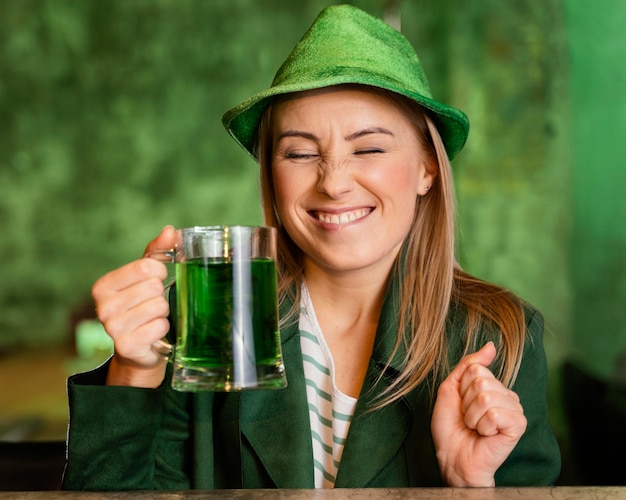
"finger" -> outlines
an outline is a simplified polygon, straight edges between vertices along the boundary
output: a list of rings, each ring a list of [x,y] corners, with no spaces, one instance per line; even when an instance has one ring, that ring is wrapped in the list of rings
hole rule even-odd
[[[112,338],[116,339],[126,334],[137,330],[147,323],[159,318],[166,319],[169,314],[169,304],[163,295],[152,297],[139,303],[131,308],[125,309],[110,317],[101,320],[106,330]],[[150,343],[150,338],[145,342]]]
[[[115,353],[125,359],[131,359],[138,360],[146,356],[156,359],[160,357],[159,353],[153,351],[152,345],[164,337],[169,332],[169,323],[166,319],[159,317],[147,322],[132,332],[121,336],[115,339]]]
[[[123,266],[102,276],[92,287],[92,295],[97,304],[106,300],[110,297],[137,284],[151,279],[156,278],[161,282],[167,278],[167,267],[162,263],[152,259],[140,259]]]
[[[467,417],[472,413],[483,412],[493,407],[502,407],[510,409],[515,409],[520,407],[520,401],[518,395],[514,392],[509,390],[501,384],[497,383],[493,387],[476,390],[470,389],[463,396],[461,402],[461,412]]]
[[[100,295],[100,291],[95,291],[94,294],[98,316],[101,321],[105,321],[109,318],[120,314],[125,311],[133,308],[142,302],[157,297],[165,297],[165,290],[161,275],[155,276],[147,276],[138,281],[132,283],[120,290],[114,290],[108,289]]]
[[[481,392],[470,402],[464,400],[463,403],[464,422],[467,427],[472,429],[479,430],[480,421],[485,425],[492,424],[500,411],[518,413],[523,415],[523,410],[518,397],[513,391],[507,390],[501,392],[499,388],[495,391],[487,391]]]
[[[463,357],[457,365],[440,385],[437,392],[437,401],[445,400],[450,401],[462,399],[463,379],[464,375],[469,367],[474,365],[486,367],[492,362],[495,357],[495,347],[493,342],[489,342],[479,350]]]
[[[479,395],[483,393],[491,392],[504,394],[508,394],[509,390],[494,375],[489,369],[476,363],[466,368],[461,378],[459,386],[459,391],[463,400],[463,411],[466,411],[466,407]]]
[[[170,225],[168,225],[163,228],[161,232],[156,238],[149,242],[145,250],[143,255],[144,257],[150,253],[156,250],[167,250],[171,249],[175,246],[176,242],[176,231],[174,227]]]
[[[527,421],[521,409],[511,409],[500,407],[494,407],[483,413],[481,417],[476,423],[474,427],[477,432],[483,436],[494,436],[500,434],[515,440],[520,438],[526,430]]]
[[[490,341],[479,350],[463,357],[457,365],[451,372],[448,378],[457,384],[459,388],[463,375],[468,367],[474,364],[478,364],[485,367],[489,366],[495,357],[496,353],[495,345]]]
[[[461,376],[459,388],[461,395],[464,396],[471,390],[475,392],[480,392],[486,390],[490,387],[492,380],[496,380],[492,372],[486,367],[477,363],[473,363],[466,367]]]

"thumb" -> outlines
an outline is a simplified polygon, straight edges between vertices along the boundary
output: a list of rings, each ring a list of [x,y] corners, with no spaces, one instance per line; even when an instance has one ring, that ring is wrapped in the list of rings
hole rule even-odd
[[[163,228],[158,236],[148,243],[143,255],[144,257],[156,250],[166,250],[170,249],[174,247],[176,243],[176,231],[174,227],[170,225],[168,225]]]
[[[479,364],[487,368],[493,361],[496,355],[496,350],[494,342],[490,341],[477,351],[463,357],[459,363],[452,371],[450,375],[455,381],[459,382],[465,370],[472,364]]]

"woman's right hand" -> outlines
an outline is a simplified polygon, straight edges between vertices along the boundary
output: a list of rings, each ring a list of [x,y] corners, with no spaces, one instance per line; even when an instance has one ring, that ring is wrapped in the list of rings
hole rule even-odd
[[[163,281],[167,278],[167,267],[156,259],[142,258],[121,267],[101,277],[93,286],[92,291],[98,317],[114,344],[114,353],[110,363],[106,383],[110,385],[157,388],[164,380],[167,358],[153,348],[153,344],[163,338],[169,332],[169,305],[165,297]],[[166,226],[156,238],[149,243],[144,254],[144,258],[150,251],[172,249],[175,244],[175,229],[171,226]]]

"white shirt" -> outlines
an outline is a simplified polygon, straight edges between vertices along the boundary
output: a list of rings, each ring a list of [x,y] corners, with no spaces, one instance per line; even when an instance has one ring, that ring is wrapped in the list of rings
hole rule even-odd
[[[333,488],[343,451],[344,445],[357,400],[343,393],[337,389],[335,381],[335,372],[333,359],[318,322],[307,287],[303,284],[301,297],[299,327],[301,338],[301,346],[312,436],[315,483],[315,488]]]

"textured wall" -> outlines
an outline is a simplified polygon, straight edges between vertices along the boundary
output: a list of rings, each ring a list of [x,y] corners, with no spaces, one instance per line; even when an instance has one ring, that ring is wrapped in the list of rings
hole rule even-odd
[[[146,243],[166,224],[259,223],[256,167],[221,128],[220,117],[223,111],[270,81],[272,71],[304,28],[304,21],[295,22],[291,2],[265,2],[218,0],[204,1],[72,1],[2,0],[0,22],[0,223],[2,228],[0,273],[3,285],[0,290],[0,346],[50,343],[67,338],[70,313],[90,300],[90,286],[99,275],[140,255]],[[263,23],[263,16],[280,28],[278,36]]]
[[[626,169],[624,155],[626,148],[626,19],[626,2],[619,0],[604,0],[597,2],[590,0],[567,0],[566,4],[571,56],[571,84],[573,136],[571,144],[573,161],[573,201],[572,206],[573,228],[571,243],[571,272],[573,281],[572,356],[579,364],[597,375],[607,378],[620,374],[626,384],[626,194]]]

